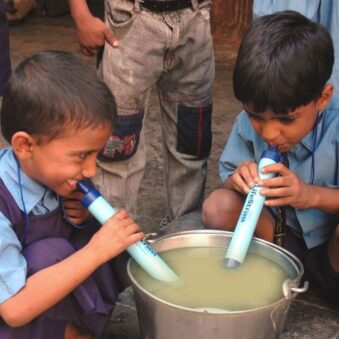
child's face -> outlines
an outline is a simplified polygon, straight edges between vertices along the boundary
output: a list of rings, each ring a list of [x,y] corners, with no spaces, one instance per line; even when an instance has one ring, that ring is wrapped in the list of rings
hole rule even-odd
[[[61,196],[66,196],[76,189],[76,182],[81,179],[90,178],[96,175],[96,158],[98,153],[104,146],[111,132],[111,127],[108,125],[102,125],[97,127],[90,127],[76,130],[72,130],[68,133],[46,143],[41,144],[33,142],[30,150],[31,154],[29,158],[21,160],[21,165],[26,174],[34,180],[46,186]]]
[[[255,130],[269,145],[278,147],[280,152],[288,152],[292,147],[298,143],[311,131],[315,124],[317,118],[318,112],[323,111],[327,106],[331,98],[333,89],[332,85],[326,85],[320,98],[304,106],[300,106],[295,110],[286,114],[276,114],[270,111],[267,111],[258,113],[253,111],[251,105],[244,105],[244,108],[248,115],[252,125]]]

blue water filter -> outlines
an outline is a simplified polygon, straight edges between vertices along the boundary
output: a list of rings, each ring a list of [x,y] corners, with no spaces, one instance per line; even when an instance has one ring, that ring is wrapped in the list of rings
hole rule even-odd
[[[259,218],[266,198],[260,194],[260,186],[256,185],[250,190],[247,196],[241,212],[230,243],[224,259],[224,266],[232,268],[237,267],[242,264],[245,258],[252,238]],[[263,152],[258,165],[258,170],[260,179],[265,179],[273,177],[275,173],[269,173],[265,174],[261,173],[261,169],[266,166],[274,163],[281,162],[281,155],[276,147],[270,147]]]
[[[161,258],[157,253],[145,240],[140,240],[126,249],[131,256],[149,275],[158,280],[169,283],[174,283],[179,281],[178,276],[173,271]],[[80,201],[98,221],[103,224],[111,217],[119,211],[112,207],[103,197],[99,191],[94,188],[92,183],[88,180],[82,180],[77,183],[77,188],[84,193],[84,197]]]

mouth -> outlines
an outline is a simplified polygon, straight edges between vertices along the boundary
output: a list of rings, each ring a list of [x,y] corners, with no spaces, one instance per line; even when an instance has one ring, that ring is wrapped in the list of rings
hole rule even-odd
[[[66,181],[68,185],[72,190],[72,191],[76,190],[77,186],[76,187],[77,182],[78,181],[73,179],[69,179]]]
[[[283,153],[286,152],[287,148],[288,150],[288,145],[286,144],[270,143],[268,141],[268,145],[271,147],[276,147],[279,151],[279,152]]]

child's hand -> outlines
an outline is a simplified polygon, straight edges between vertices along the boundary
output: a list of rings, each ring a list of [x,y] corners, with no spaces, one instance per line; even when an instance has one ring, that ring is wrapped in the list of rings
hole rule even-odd
[[[74,17],[74,19],[78,29],[77,34],[82,53],[85,55],[90,56],[97,54],[101,46],[103,46],[106,41],[113,47],[118,47],[118,41],[105,24],[102,20],[98,18],[91,15],[87,15],[85,16],[78,16]]]
[[[144,237],[144,233],[140,231],[139,227],[128,215],[126,211],[120,210],[103,225],[93,236],[88,245],[93,247],[96,255],[101,262],[105,262],[121,253],[129,246],[140,240]]]
[[[67,197],[63,197],[63,203],[65,211],[69,220],[73,223],[77,225],[79,225],[83,224],[90,219],[90,214],[86,208],[80,203],[80,199],[82,198],[83,194],[83,193],[75,191]]]
[[[259,181],[258,170],[258,166],[256,162],[249,160],[247,161],[241,162],[237,167],[233,173],[232,177],[232,181],[233,189],[234,189],[242,194],[247,194],[254,185]]]
[[[268,198],[265,203],[266,206],[280,206],[289,205],[295,208],[306,208],[310,207],[312,196],[312,185],[307,184],[292,171],[283,164],[279,163],[266,166],[261,170],[264,173],[276,172],[279,176],[270,179],[266,179],[258,182],[259,185],[263,187],[260,192],[263,195]]]

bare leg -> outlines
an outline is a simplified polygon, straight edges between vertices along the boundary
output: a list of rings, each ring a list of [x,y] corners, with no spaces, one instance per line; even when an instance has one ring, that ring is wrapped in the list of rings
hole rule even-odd
[[[231,231],[233,231],[238,220],[245,198],[234,191],[226,189],[217,189],[211,193],[209,197],[205,201],[203,205],[202,217],[204,223],[207,228],[221,229]],[[274,219],[265,207],[264,208],[259,219],[255,234],[261,238],[269,241],[273,241],[273,236],[275,223]]]
[[[73,323],[72,322],[68,322],[65,329],[65,334],[64,339],[92,339],[94,338],[92,334],[85,330],[79,327]]]

